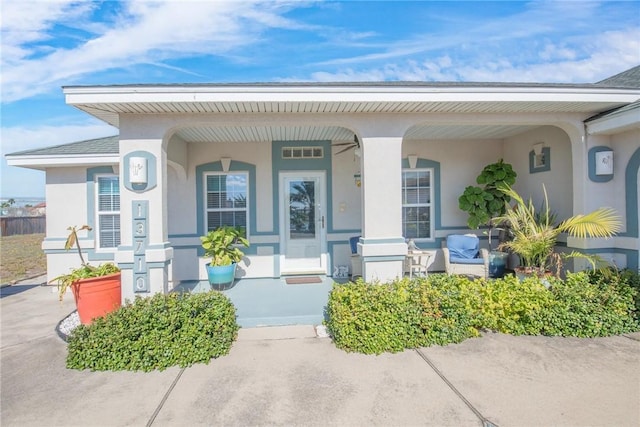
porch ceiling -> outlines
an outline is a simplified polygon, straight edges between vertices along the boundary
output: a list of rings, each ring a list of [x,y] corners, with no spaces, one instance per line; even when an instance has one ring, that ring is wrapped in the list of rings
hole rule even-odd
[[[176,135],[186,142],[206,143],[215,142],[247,142],[296,141],[314,141],[329,140],[335,142],[346,142],[353,141],[353,132],[343,127],[325,126],[242,126],[228,126],[226,127],[200,127],[184,128],[177,131]],[[404,137],[409,140],[436,139],[440,140],[455,139],[500,139],[510,137],[530,130],[538,126],[517,125],[424,125],[411,128]]]
[[[301,114],[329,114],[333,113],[346,114],[371,113],[426,113],[471,114],[566,113],[581,113],[592,115],[624,105],[624,102],[608,102],[548,100],[544,101],[470,101],[457,102],[453,101],[439,102],[195,102],[129,102],[107,103],[76,103],[72,105],[114,126],[119,128],[119,114],[280,114],[284,113]]]

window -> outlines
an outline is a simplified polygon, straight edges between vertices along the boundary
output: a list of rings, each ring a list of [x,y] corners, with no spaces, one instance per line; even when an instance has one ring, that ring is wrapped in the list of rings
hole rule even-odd
[[[222,226],[229,226],[238,227],[246,231],[247,225],[247,197],[248,177],[247,173],[209,173],[204,176],[205,181],[206,203],[205,212],[206,230],[210,231]]]
[[[412,169],[403,171],[402,176],[402,200],[403,236],[407,239],[433,239],[432,222],[433,213],[432,196],[432,169]]]
[[[323,147],[315,146],[307,146],[303,147],[282,147],[282,159],[322,159],[324,156],[324,152]]]
[[[99,241],[98,248],[117,248],[120,244],[120,207],[119,178],[116,176],[101,176],[97,178],[97,219],[98,229],[96,233]]]

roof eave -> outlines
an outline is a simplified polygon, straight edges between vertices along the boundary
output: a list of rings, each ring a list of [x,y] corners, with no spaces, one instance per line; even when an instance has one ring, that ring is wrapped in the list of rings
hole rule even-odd
[[[86,154],[82,155],[48,155],[44,156],[40,155],[7,155],[6,158],[8,166],[13,166],[22,167],[40,170],[44,170],[48,168],[57,167],[105,165],[117,165],[120,160],[119,155],[109,154]]]
[[[559,99],[565,102],[576,96],[584,97],[621,95],[639,97],[640,89],[634,88],[617,88],[589,86],[526,86],[522,85],[506,86],[434,86],[415,85],[389,86],[369,85],[324,85],[320,86],[308,85],[275,86],[253,85],[219,85],[185,86],[181,85],[149,86],[68,86],[63,88],[67,104],[126,102],[270,102],[342,102],[375,101],[379,102],[444,101],[529,101],[537,99],[546,100],[551,97],[557,100],[558,95],[566,95],[569,99]]]
[[[615,134],[634,129],[640,128],[640,122],[639,118],[640,112],[640,104],[638,107],[620,112],[607,115],[600,118],[589,121],[585,123],[587,128],[587,133],[591,135],[608,135]]]

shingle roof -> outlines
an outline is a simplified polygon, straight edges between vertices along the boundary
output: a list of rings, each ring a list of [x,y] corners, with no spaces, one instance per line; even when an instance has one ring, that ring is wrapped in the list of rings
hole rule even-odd
[[[46,156],[69,155],[105,154],[119,154],[119,135],[112,136],[82,141],[35,149],[12,153],[6,156],[20,156],[29,155]]]
[[[639,65],[615,75],[596,83],[596,85],[601,86],[613,87],[626,88],[640,88],[640,65]]]

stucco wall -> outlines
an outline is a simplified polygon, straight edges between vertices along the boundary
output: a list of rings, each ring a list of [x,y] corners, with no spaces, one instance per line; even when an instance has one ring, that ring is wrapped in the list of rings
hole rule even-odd
[[[86,168],[76,167],[78,168],[51,168],[46,171],[46,188],[47,214],[46,224],[47,234],[47,238],[57,238],[66,237],[68,233],[67,227],[75,225],[81,226],[87,223],[87,201]]]
[[[626,213],[626,184],[625,179],[626,171],[630,158],[640,147],[640,129],[610,136],[610,146],[614,152],[614,175],[611,181],[604,183],[593,183],[593,187],[602,187],[601,191],[610,195],[610,205],[617,210],[622,218],[625,232],[627,231],[626,226],[627,222]],[[636,215],[638,210],[635,210]]]
[[[466,228],[467,214],[458,208],[458,199],[468,185],[476,185],[476,178],[486,165],[498,161],[502,155],[502,140],[462,140],[422,141],[410,140],[403,143],[403,158],[413,155],[440,163],[440,192],[441,196],[440,213],[440,227]],[[442,234],[436,229],[437,236]]]
[[[353,150],[332,156],[333,184],[331,198],[332,196],[333,213],[329,213],[333,216],[333,227],[336,231],[343,230],[359,230],[361,227],[361,188],[356,185],[354,175],[360,171],[359,166],[359,159],[353,154]]]
[[[526,200],[531,196],[537,208],[541,206],[544,200],[543,191],[543,183],[546,188],[551,209],[561,219],[566,218],[573,215],[573,189],[571,144],[568,135],[561,129],[551,126],[545,126],[540,128],[505,139],[504,146],[504,158],[505,162],[511,163],[518,175],[514,187]],[[543,142],[545,146],[550,148],[550,170],[531,174],[529,166],[529,154],[535,144]]]
[[[47,256],[47,276],[49,280],[80,266],[80,259],[75,249],[68,252],[64,250],[64,245],[69,232],[67,228],[71,226],[94,225],[94,208],[88,206],[87,167],[57,167],[46,169],[47,231],[42,247]],[[94,265],[113,259],[113,250],[96,251],[93,232],[81,231],[78,235],[85,260]],[[106,171],[113,172],[111,165],[96,168]]]

